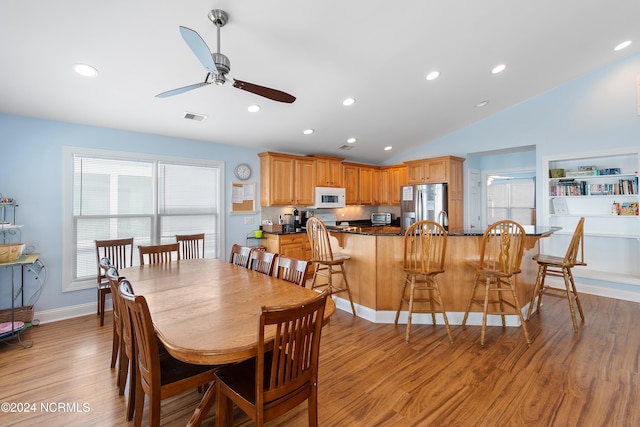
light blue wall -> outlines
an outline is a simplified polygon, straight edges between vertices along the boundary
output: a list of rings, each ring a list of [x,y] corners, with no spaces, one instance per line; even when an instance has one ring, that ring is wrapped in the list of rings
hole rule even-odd
[[[49,268],[49,279],[43,295],[36,307],[38,311],[66,307],[95,301],[95,290],[61,293],[62,191],[62,146],[67,145],[220,160],[224,160],[227,183],[231,180],[233,166],[241,161],[250,163],[257,175],[259,171],[258,151],[225,145],[57,122],[0,114],[0,140],[2,163],[0,170],[0,192],[20,202],[17,222],[25,224],[22,234],[23,241],[35,246]],[[537,173],[541,174],[543,157],[553,154],[574,153],[640,146],[640,120],[636,108],[636,80],[640,72],[640,55],[634,55],[472,125],[389,160],[387,164],[399,163],[404,160],[445,155],[467,157],[468,153],[507,149],[512,147],[535,146]],[[256,226],[244,225],[242,216],[226,216],[226,245],[228,253],[231,243],[244,241],[246,234]],[[1,272],[0,305],[5,305],[8,292],[5,272]],[[226,208],[228,212],[229,201],[227,197]]]
[[[95,301],[96,293],[95,289],[62,293],[62,259],[61,254],[62,230],[63,146],[76,146],[186,158],[220,160],[225,162],[226,188],[233,179],[233,167],[240,162],[250,163],[254,172],[253,181],[259,181],[259,159],[256,150],[220,144],[146,134],[0,114],[0,137],[2,164],[0,168],[0,192],[6,197],[13,197],[18,203],[16,222],[25,226],[21,229],[22,241],[35,247],[48,269],[49,275],[44,292],[37,304],[36,310],[47,310]],[[254,225],[244,225],[244,215],[226,215],[226,255],[233,243],[245,243],[245,236],[259,224],[259,214],[254,216]],[[0,308],[10,306],[9,271],[3,268],[0,272]],[[27,280],[27,298],[31,295],[34,285]],[[230,201],[228,193],[224,212],[229,212]],[[259,198],[256,202],[259,207]]]

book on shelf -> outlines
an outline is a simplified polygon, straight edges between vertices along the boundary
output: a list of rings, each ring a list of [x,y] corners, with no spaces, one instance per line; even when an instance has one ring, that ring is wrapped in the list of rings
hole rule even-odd
[[[561,198],[554,198],[552,200],[554,212],[554,214],[563,215],[569,214],[569,211],[566,200]]]

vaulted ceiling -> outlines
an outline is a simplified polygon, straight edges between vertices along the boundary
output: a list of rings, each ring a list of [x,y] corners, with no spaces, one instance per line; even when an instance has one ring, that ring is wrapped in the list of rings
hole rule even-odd
[[[528,1],[496,0],[432,1],[327,0],[323,1],[279,0],[135,1],[33,0],[0,2],[0,76],[0,112],[279,151],[336,155],[375,164],[473,123],[622,58],[640,51],[640,3],[636,0],[546,0]],[[214,53],[217,49],[216,28],[206,15],[214,8],[228,12],[228,23],[221,29],[220,50],[230,59],[232,78],[284,91],[298,98],[292,104],[276,102],[232,87],[233,79],[222,86],[212,84],[168,98],[155,98],[160,92],[204,81],[207,72],[182,38],[179,25],[195,30]],[[98,76],[90,78],[77,75],[71,67],[80,62],[97,68]],[[203,122],[183,118],[187,112],[208,116]],[[635,41],[629,47],[615,52],[613,47],[626,40]],[[434,81],[425,79],[432,70],[441,73]],[[501,63],[507,68],[494,75],[491,70]],[[348,97],[356,99],[351,107],[341,104]],[[257,113],[248,112],[249,105],[261,106]],[[315,131],[309,135],[302,134],[307,128]]]

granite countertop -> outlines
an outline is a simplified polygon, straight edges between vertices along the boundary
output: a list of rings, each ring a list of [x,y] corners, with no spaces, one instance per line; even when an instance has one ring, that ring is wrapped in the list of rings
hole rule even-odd
[[[345,233],[376,236],[403,236],[404,232],[397,232],[399,225],[373,225],[369,222],[368,224],[356,223],[353,225],[348,225],[327,226],[328,231],[332,233]],[[524,226],[525,232],[528,236],[535,236],[542,237],[547,236],[562,229],[561,227],[528,226]],[[448,230],[448,236],[482,236],[485,230],[477,229],[463,229],[461,230]],[[278,235],[289,234],[306,234],[306,229],[299,232],[290,233],[276,232],[265,232],[265,233]],[[373,227],[377,229],[374,231],[369,230]]]

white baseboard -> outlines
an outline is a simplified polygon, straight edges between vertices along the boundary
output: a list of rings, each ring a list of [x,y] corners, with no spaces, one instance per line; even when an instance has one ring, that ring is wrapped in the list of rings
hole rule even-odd
[[[39,311],[35,311],[34,315],[34,319],[36,319],[42,324],[78,317],[89,315],[91,314],[96,315],[96,308],[97,310],[96,302],[92,302],[83,304],[55,309]],[[111,300],[106,301],[105,311],[111,311],[112,307]]]

